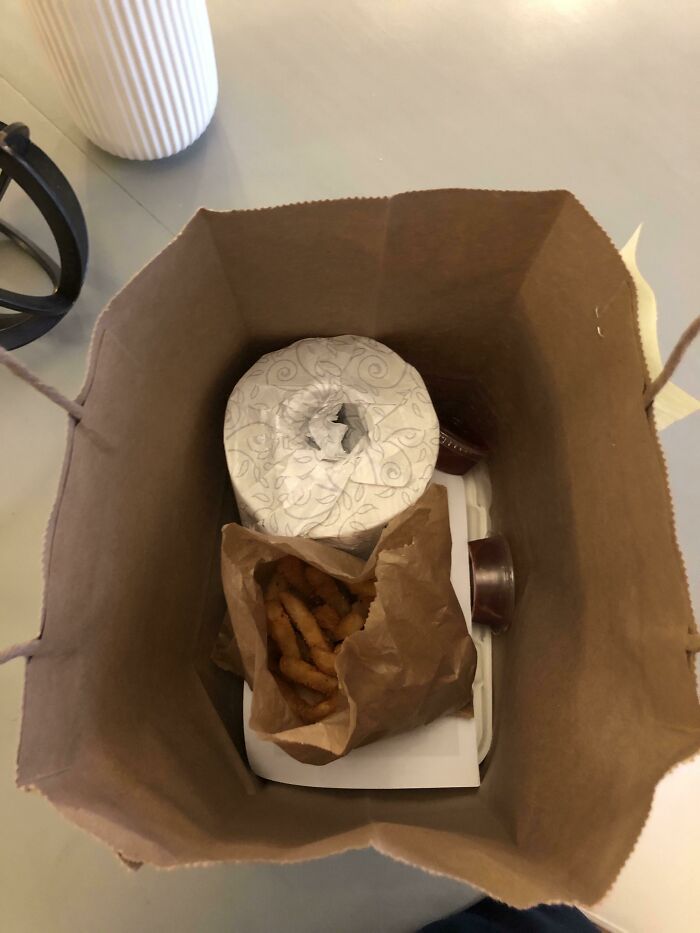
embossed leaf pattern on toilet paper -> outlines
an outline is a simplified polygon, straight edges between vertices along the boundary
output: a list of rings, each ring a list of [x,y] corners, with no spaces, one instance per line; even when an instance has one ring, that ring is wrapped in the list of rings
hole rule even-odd
[[[348,336],[302,340],[261,358],[238,382],[227,405],[224,433],[226,455],[242,522],[261,531],[288,536],[310,536],[359,553],[370,551],[386,521],[413,503],[427,487],[436,462],[439,432],[437,418],[421,376],[395,353],[371,338]]]

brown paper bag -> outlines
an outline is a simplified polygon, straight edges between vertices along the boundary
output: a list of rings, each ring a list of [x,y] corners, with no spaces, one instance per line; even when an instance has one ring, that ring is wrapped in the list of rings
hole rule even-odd
[[[371,741],[432,722],[436,717],[465,708],[470,702],[476,663],[475,649],[450,581],[451,543],[446,492],[443,486],[431,486],[415,504],[389,523],[367,562],[311,539],[266,536],[234,523],[224,527],[222,547],[222,578],[232,627],[228,644],[219,643],[213,659],[229,670],[236,663],[239,652],[246,678],[253,691],[250,726],[263,738],[274,742],[299,761],[321,766]],[[377,579],[377,593],[364,629],[346,638],[335,662],[341,691],[338,709],[330,717],[314,724],[303,725],[288,704],[279,683],[268,667],[267,630],[260,576],[273,562],[290,553],[341,580]]]
[[[596,902],[616,878],[644,824],[658,779],[700,748],[700,712],[689,660],[694,624],[676,537],[662,451],[642,395],[648,380],[637,328],[635,294],[629,275],[608,237],[570,194],[451,190],[223,213],[200,211],[179,236],[114,299],[96,324],[80,423],[71,425],[65,467],[47,540],[45,593],[40,652],[28,664],[17,781],[43,793],[66,815],[131,860],[168,865],[231,859],[304,859],[364,846],[471,883],[517,906],[546,900]],[[518,591],[513,628],[494,645],[495,738],[478,790],[362,792],[362,807],[353,792],[284,786],[255,780],[246,767],[241,731],[241,681],[209,662],[225,608],[219,569],[220,530],[232,514],[221,434],[226,400],[237,379],[263,353],[304,336],[362,333],[386,343],[421,371],[439,411],[459,417],[490,450],[494,526],[512,545]]]

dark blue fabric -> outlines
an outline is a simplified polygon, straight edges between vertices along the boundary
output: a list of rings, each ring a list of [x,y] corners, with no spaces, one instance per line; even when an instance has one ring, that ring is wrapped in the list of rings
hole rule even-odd
[[[544,905],[526,910],[518,910],[486,897],[485,899],[459,913],[434,922],[423,928],[422,933],[500,933],[500,931],[518,931],[518,933],[596,933],[596,928],[577,908],[561,905]]]

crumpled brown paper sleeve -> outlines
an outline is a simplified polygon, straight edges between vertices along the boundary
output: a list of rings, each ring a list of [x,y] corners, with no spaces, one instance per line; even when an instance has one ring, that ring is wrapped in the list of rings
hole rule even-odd
[[[418,502],[388,524],[368,562],[309,539],[265,536],[232,523],[223,528],[222,575],[232,628],[223,627],[213,658],[220,666],[235,670],[239,656],[246,680],[254,690],[250,724],[262,738],[274,742],[299,761],[320,765],[341,757],[357,746],[424,724],[469,705],[476,666],[476,652],[450,581],[451,547],[446,491],[442,486],[431,486]],[[286,703],[276,679],[268,670],[266,621],[259,579],[267,564],[291,553],[341,580],[377,578],[377,592],[364,629],[345,639],[336,664],[342,699],[336,712],[317,724],[302,725]]]

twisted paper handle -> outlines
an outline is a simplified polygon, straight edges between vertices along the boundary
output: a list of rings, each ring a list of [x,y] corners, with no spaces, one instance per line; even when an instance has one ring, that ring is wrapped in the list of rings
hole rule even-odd
[[[69,399],[57,390],[42,381],[6,349],[0,347],[0,362],[16,375],[65,410],[73,418],[78,421],[83,417],[83,407],[75,401]],[[14,645],[0,651],[0,665],[19,657],[29,658],[38,653],[40,646],[40,639],[36,638],[26,642]]]
[[[29,658],[38,653],[40,645],[40,639],[36,638],[24,643],[17,644],[0,651],[0,665],[19,657]]]
[[[0,363],[4,364],[9,370],[65,410],[77,421],[81,420],[83,413],[83,407],[75,401],[69,399],[56,389],[46,384],[7,350],[0,346]]]
[[[658,394],[669,381],[680,363],[685,353],[700,332],[700,316],[698,316],[689,326],[681,336],[660,373],[648,386],[643,396],[645,409],[649,408]]]

